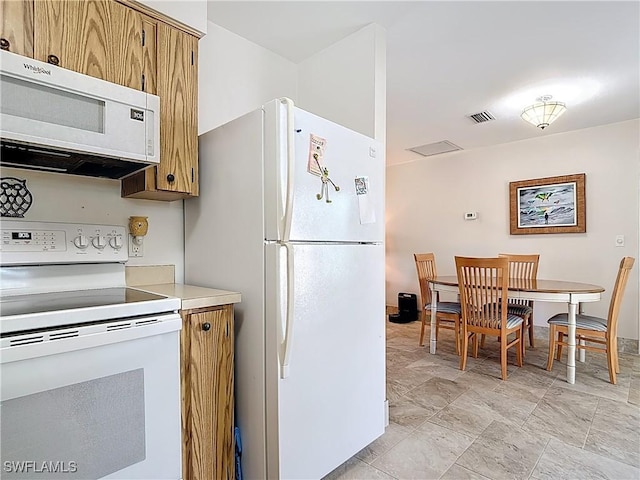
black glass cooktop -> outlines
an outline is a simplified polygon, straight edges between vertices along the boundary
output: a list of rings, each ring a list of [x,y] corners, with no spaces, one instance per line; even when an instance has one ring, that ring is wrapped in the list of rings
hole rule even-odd
[[[123,287],[112,287],[114,288],[94,289],[23,295],[2,297],[0,305],[0,316],[26,315],[45,312],[62,311],[83,308],[100,307],[114,305],[132,304],[149,301],[166,299],[166,297],[135,289]]]

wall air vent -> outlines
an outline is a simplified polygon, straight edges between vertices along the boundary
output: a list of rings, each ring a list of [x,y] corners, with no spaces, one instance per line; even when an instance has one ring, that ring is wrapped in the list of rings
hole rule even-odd
[[[409,148],[408,150],[419,154],[426,157],[450,152],[460,150],[462,150],[462,148],[448,141],[444,140],[444,141],[437,142],[420,146]]]
[[[477,124],[495,120],[495,118],[490,112],[486,111],[484,111],[473,114],[467,116]]]

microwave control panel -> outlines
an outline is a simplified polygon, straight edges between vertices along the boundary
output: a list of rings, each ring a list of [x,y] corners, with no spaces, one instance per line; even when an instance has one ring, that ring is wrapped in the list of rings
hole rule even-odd
[[[62,263],[103,263],[126,262],[128,258],[127,249],[122,247],[126,245],[126,231],[124,226],[21,221],[22,220],[3,220],[0,226],[1,233],[0,250],[0,264],[5,265],[18,265]]]

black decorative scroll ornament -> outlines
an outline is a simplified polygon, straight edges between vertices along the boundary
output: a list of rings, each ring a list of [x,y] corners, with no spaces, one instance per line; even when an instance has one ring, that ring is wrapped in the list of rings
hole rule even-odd
[[[33,199],[31,192],[26,188],[26,180],[22,180],[14,177],[4,177],[0,179],[0,217],[23,218],[25,214],[31,206]]]

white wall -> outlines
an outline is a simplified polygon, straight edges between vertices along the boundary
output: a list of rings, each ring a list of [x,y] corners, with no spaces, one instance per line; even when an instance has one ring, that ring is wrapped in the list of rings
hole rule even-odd
[[[263,104],[278,97],[289,97],[295,100],[296,94],[297,68],[295,64],[266,49],[208,21],[207,35],[199,41],[199,135],[259,107]]]
[[[584,313],[606,317],[612,289],[620,259],[624,256],[639,257],[639,198],[638,194],[640,129],[640,119],[469,151],[445,154],[387,168],[387,303],[396,305],[398,292],[419,292],[412,253],[433,251],[436,255],[439,274],[455,274],[454,255],[477,256],[494,256],[498,253],[541,253],[538,278],[568,280],[597,284],[607,288],[602,301],[584,305]],[[587,234],[509,235],[509,181],[586,172],[586,196]],[[619,333],[621,337],[637,339],[639,299],[638,274],[640,263],[639,258],[630,277],[619,319]],[[543,325],[552,313],[567,310],[563,305],[536,302],[535,322]],[[478,220],[464,221],[463,213],[477,210]],[[621,233],[626,239],[625,247],[615,247],[614,240]]]
[[[116,180],[102,179],[3,168],[0,172],[1,177],[14,177],[27,180],[27,186],[33,197],[32,205],[25,215],[25,220],[38,221],[79,223],[92,223],[127,226],[129,216],[137,215],[148,216],[149,229],[144,241],[144,257],[130,259],[126,265],[174,264],[176,268],[176,281],[183,282],[183,202],[161,202],[145,200],[124,199],[120,197],[120,182]]]
[[[386,35],[383,28],[375,24],[371,24],[298,64],[298,106],[302,108],[385,143],[386,120]]]

